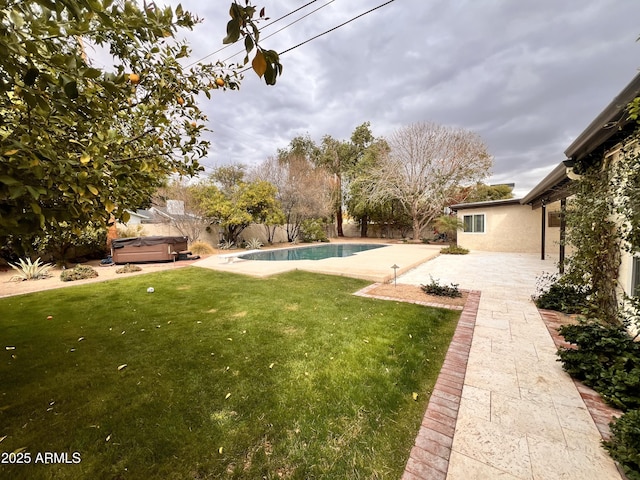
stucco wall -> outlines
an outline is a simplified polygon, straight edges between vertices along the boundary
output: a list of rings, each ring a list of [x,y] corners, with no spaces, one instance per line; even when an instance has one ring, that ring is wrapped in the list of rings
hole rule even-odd
[[[522,253],[541,253],[541,221],[542,209],[532,209],[529,205],[510,204],[504,205],[488,206],[459,210],[458,217],[462,222],[464,215],[485,214],[485,233],[476,233],[458,232],[458,245],[471,250]],[[548,212],[560,211],[560,202],[556,202],[547,206],[547,212],[545,222],[547,226],[545,248],[547,258],[559,258],[560,227],[548,227]]]

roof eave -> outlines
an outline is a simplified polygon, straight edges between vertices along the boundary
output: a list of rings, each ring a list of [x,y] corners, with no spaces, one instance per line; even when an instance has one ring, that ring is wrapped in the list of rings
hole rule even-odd
[[[544,201],[555,201],[563,198],[562,188],[571,181],[567,175],[566,166],[561,162],[540,182],[521,200],[522,205],[526,204],[534,206]]]
[[[623,127],[630,121],[626,112],[626,108],[632,100],[640,95],[640,72],[633,79],[613,100],[587,127],[571,144],[564,152],[567,157],[575,160],[579,160],[587,155],[604,143]]]

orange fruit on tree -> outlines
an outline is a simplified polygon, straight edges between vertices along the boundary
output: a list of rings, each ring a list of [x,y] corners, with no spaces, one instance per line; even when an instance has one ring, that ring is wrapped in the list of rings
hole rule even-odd
[[[177,102],[179,105],[183,105],[184,103],[184,99],[181,97],[179,97],[177,98]]]
[[[224,86],[225,84],[225,83],[224,79],[220,78],[217,78],[215,81],[215,83],[219,86]]]
[[[191,125],[194,129],[197,125],[196,122],[191,122]]]
[[[136,73],[132,73],[128,75],[129,81],[133,83],[134,84],[138,84],[140,81],[140,75]]]

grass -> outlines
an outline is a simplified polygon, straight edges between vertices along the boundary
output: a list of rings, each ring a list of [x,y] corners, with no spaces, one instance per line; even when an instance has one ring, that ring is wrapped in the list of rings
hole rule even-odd
[[[0,452],[30,452],[32,465],[0,465],[0,478],[59,479],[92,478],[127,479],[286,478],[400,478],[459,315],[450,311],[352,296],[365,282],[349,278],[292,272],[265,280],[194,268],[0,299]],[[38,452],[79,452],[82,461],[77,464],[34,465]]]

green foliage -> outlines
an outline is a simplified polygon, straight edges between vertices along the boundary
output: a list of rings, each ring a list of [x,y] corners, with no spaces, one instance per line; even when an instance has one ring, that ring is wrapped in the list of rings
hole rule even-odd
[[[434,224],[435,228],[440,232],[446,234],[448,239],[457,240],[457,231],[464,229],[464,223],[455,215],[443,215],[435,219]]]
[[[629,251],[633,253],[640,251],[640,154],[637,149],[638,132],[637,130],[620,153],[620,157],[615,167],[615,175],[611,185],[617,201],[617,213],[621,214],[625,221],[621,225],[621,236],[624,241],[623,245]]]
[[[193,254],[197,255],[201,255],[205,254],[206,255],[214,253],[214,248],[209,244],[201,241],[192,243],[189,248],[189,249]]]
[[[61,272],[60,279],[65,282],[93,278],[98,276],[98,273],[95,269],[88,265],[83,265],[79,264],[74,267],[70,269],[66,269]]]
[[[320,219],[306,219],[301,224],[299,235],[299,240],[304,243],[315,242],[328,242],[327,234],[326,234],[324,221]]]
[[[611,440],[602,442],[604,446],[608,451],[612,458],[622,465],[625,474],[628,480],[640,480],[640,409],[635,409],[625,413],[611,424]]]
[[[35,280],[50,277],[49,269],[53,268],[51,264],[45,264],[41,262],[40,258],[38,258],[33,262],[28,258],[25,260],[20,258],[17,265],[10,263],[8,264],[19,273],[11,278],[12,281]]]
[[[241,232],[252,223],[273,225],[284,223],[284,215],[276,198],[277,191],[274,185],[269,182],[260,180],[249,182],[242,181],[243,176],[233,178],[236,183],[223,184],[219,187],[213,183],[193,187],[193,193],[205,215],[210,218],[224,230],[224,240],[236,243]],[[216,181],[216,171],[210,180]]]
[[[469,250],[465,248],[461,247],[457,245],[451,245],[449,246],[441,249],[440,252],[442,254],[465,255],[468,254]]]
[[[245,56],[243,64],[246,65],[249,61],[249,55],[255,47],[256,51],[255,55],[252,61],[252,68],[258,76],[264,78],[266,85],[275,85],[277,80],[277,76],[282,74],[283,67],[279,61],[279,56],[277,52],[273,50],[265,50],[258,45],[260,33],[257,23],[258,19],[254,20],[256,13],[256,7],[251,5],[247,1],[244,7],[235,1],[231,5],[229,14],[231,18],[227,24],[227,35],[223,40],[223,44],[230,44],[238,42],[242,37],[247,55]],[[265,11],[263,7],[259,12],[259,20],[265,19]]]
[[[536,291],[532,298],[538,308],[557,311],[567,313],[580,313],[587,310],[589,293],[588,287],[572,285],[567,277],[560,277],[556,274],[544,273],[537,278]]]
[[[31,241],[32,246],[38,254],[54,258],[60,264],[64,264],[71,259],[81,257],[102,258],[107,252],[107,230],[105,226],[90,223],[78,232],[67,222],[60,222],[57,229],[47,229],[35,233]]]
[[[541,309],[553,310],[566,313],[579,313],[585,310],[588,304],[588,295],[584,286],[580,287],[559,283],[555,283],[549,287],[547,291],[539,295],[535,300],[536,306]]]
[[[571,256],[566,259],[565,272],[565,282],[590,293],[587,308],[589,316],[611,324],[619,324],[618,314],[617,283],[620,261],[620,232],[617,225],[612,219],[615,213],[615,205],[611,200],[613,196],[611,189],[611,171],[606,168],[601,168],[601,164],[595,164],[583,173],[579,180],[573,183],[575,195],[569,200],[566,215],[567,230],[566,241],[574,247]]]
[[[248,249],[259,249],[263,247],[263,245],[261,241],[257,238],[253,238],[246,242],[245,248]]]
[[[437,279],[431,278],[431,282],[426,285],[421,285],[422,291],[429,295],[443,296],[453,298],[457,298],[462,297],[462,293],[458,290],[458,284],[445,285],[441,285]]]
[[[592,321],[583,320],[574,325],[563,325],[558,331],[567,341],[578,348],[560,348],[558,353],[564,369],[572,376],[580,380],[601,394],[605,401],[624,410],[640,408],[640,344],[634,340],[623,326],[615,325],[605,325]]]
[[[472,187],[469,192],[463,203],[468,203],[486,201],[493,201],[513,198],[512,186],[504,184],[498,185],[489,185],[482,183],[478,183]]]
[[[209,142],[201,139],[206,118],[196,103],[200,93],[209,97],[215,88],[238,89],[241,65],[201,64],[185,69],[183,65],[190,52],[188,45],[175,39],[182,28],[192,29],[198,20],[180,7],[144,7],[137,2],[88,1],[70,0],[56,2],[43,0],[34,2],[12,2],[10,7],[0,9],[0,227],[0,242],[11,235],[19,236],[43,229],[53,235],[67,228],[60,225],[64,221],[78,234],[89,222],[104,226],[113,215],[120,220],[128,220],[127,210],[142,207],[169,174],[192,175],[201,170],[198,160],[207,154]],[[239,7],[234,1],[232,8],[233,32],[254,40],[245,42],[246,49],[259,48],[254,20],[255,6]],[[101,68],[85,56],[85,43],[110,54],[109,67]],[[282,71],[276,57],[264,53],[272,70]],[[264,76],[269,84],[276,83],[272,73]]]
[[[117,274],[130,273],[137,272],[142,270],[142,268],[136,265],[127,264],[122,267],[117,268],[116,271]]]

